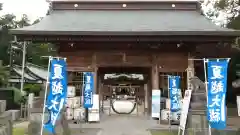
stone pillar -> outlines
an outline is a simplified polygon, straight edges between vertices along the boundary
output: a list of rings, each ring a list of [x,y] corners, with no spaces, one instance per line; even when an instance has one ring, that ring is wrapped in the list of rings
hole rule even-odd
[[[34,109],[34,93],[29,93],[28,98],[28,110],[32,109],[33,107]],[[28,120],[30,117],[30,111],[28,111]]]
[[[195,76],[194,63],[194,59],[193,61],[194,58],[189,56],[188,58],[188,62],[187,75],[187,88],[188,90],[192,90],[193,88],[192,84],[190,83],[190,79]]]
[[[187,78],[187,89],[192,90],[192,94],[189,108],[187,121],[186,130],[187,130],[185,134],[190,135],[192,131],[194,135],[207,135],[207,127],[208,129],[206,118],[206,95],[205,84],[199,78],[195,76],[194,65],[194,58],[189,55],[188,58]],[[196,129],[198,130],[193,130]]]
[[[189,130],[195,129],[199,129],[194,131],[195,135],[207,135],[208,133],[208,126],[206,118],[206,98],[206,94],[205,83],[201,81],[198,77],[193,77],[190,80],[191,85],[192,83],[192,94],[191,98],[190,107],[188,113],[187,124],[186,128]],[[190,135],[192,133],[190,133],[186,135]]]

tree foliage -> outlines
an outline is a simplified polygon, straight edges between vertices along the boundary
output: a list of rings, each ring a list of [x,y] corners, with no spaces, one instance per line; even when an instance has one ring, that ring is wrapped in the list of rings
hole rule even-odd
[[[3,60],[3,64],[5,65],[14,64],[21,65],[22,61],[22,57],[23,53],[22,54],[23,47],[23,43],[21,42],[12,42],[14,39],[13,35],[9,34],[9,29],[12,29],[19,28],[27,26],[32,25],[29,20],[27,15],[23,15],[21,19],[20,20],[16,20],[16,16],[12,14],[7,14],[0,17],[0,25],[1,29],[0,38],[0,59]],[[42,58],[41,56],[44,56],[55,55],[56,50],[54,46],[54,45],[47,43],[29,43],[27,44],[26,55],[26,61],[34,64],[43,66],[47,65],[48,60]],[[34,24],[40,22],[42,18],[39,18],[32,23]]]
[[[15,103],[20,105],[22,103],[26,103],[26,99],[25,94],[21,92],[18,88],[12,87],[11,86],[9,90],[12,90],[14,93],[14,101]]]
[[[42,88],[41,84],[28,84],[24,85],[24,90],[27,94],[28,96],[29,94],[30,93],[34,93],[34,95],[39,96],[39,92],[40,92]]]
[[[204,0],[206,1],[202,4],[202,8],[205,15],[215,23],[225,27],[239,29],[240,27],[239,16],[240,18],[240,0]]]
[[[9,72],[7,68],[2,66],[0,66],[0,87],[6,86],[8,83]]]
[[[205,1],[202,5],[203,12],[205,15],[207,17],[215,23],[223,27],[240,30],[240,0],[205,0]],[[234,55],[233,53],[231,60],[229,64],[228,77],[228,83],[227,87],[228,91],[227,98],[229,102],[235,103],[236,101],[236,96],[232,96],[232,95],[236,95],[240,93],[238,88],[237,90],[232,87],[232,82],[239,78],[236,74],[240,69],[237,65],[239,65],[240,63],[240,57],[239,53],[235,53]],[[239,41],[239,37],[236,41],[236,43],[232,45],[233,49],[237,50],[240,46]]]

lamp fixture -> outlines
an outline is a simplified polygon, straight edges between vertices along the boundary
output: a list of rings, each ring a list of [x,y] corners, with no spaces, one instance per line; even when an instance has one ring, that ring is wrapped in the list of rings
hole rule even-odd
[[[123,8],[127,7],[127,4],[123,4],[122,6]]]
[[[74,4],[74,7],[77,8],[78,6],[78,4]]]

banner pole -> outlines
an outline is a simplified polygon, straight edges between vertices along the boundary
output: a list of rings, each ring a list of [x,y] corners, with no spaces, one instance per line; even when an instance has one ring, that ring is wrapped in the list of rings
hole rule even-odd
[[[82,82],[82,87],[81,96],[82,94],[81,100],[82,106],[83,108],[84,99],[83,94],[84,96],[84,87],[85,83],[84,85],[85,81],[84,73],[83,71]]]
[[[204,70],[205,84],[206,92],[207,102],[207,106],[208,104],[208,86],[207,73],[206,62],[207,62],[209,61],[204,58],[203,60],[204,62]],[[208,135],[211,135],[211,127],[208,122]]]
[[[81,96],[82,94],[81,101],[82,106],[84,109],[84,115],[85,113],[84,118],[85,123],[87,121],[85,120],[86,118],[87,113],[86,115],[86,109],[84,107],[84,93],[85,79],[85,72],[83,72],[82,83],[82,87]],[[81,126],[81,123],[80,124]]]
[[[159,88],[160,94],[160,96],[159,94],[160,98],[159,103],[160,101],[159,106],[159,124],[161,124],[161,90]],[[145,103],[144,102],[144,104],[145,104]]]
[[[49,58],[48,65],[48,70],[47,74],[48,72],[47,76],[45,88],[44,100],[43,109],[42,117],[41,128],[41,135],[43,135],[43,130],[44,122],[44,118],[45,114],[44,116],[45,112],[45,107],[47,94],[47,90],[49,82],[49,75],[50,69],[50,65],[52,58],[51,56],[47,57]]]
[[[169,132],[171,129],[171,105],[170,92],[170,87],[169,89],[170,85],[169,83],[170,79],[169,74],[168,76],[168,97],[170,102],[169,107]]]
[[[80,91],[81,91],[80,98],[80,107],[83,107],[83,88],[84,84],[83,86],[84,75],[82,78],[82,83]],[[81,114],[83,113],[79,112],[79,116],[77,122],[78,125],[79,123],[79,127],[81,130],[81,121],[82,117]],[[83,72],[82,71],[82,73],[83,73]]]

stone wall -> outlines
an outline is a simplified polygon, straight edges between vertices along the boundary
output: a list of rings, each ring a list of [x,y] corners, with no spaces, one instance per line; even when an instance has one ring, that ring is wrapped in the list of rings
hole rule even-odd
[[[15,115],[10,112],[12,111],[6,111],[6,101],[4,100],[0,100],[0,135],[12,135],[12,129],[13,127],[12,122],[13,117],[11,116]],[[20,115],[20,110],[19,113]]]

